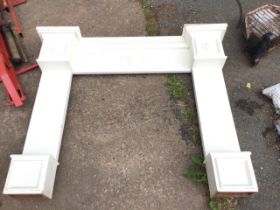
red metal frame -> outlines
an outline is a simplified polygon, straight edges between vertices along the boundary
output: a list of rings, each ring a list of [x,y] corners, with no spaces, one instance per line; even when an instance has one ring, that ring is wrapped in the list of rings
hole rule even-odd
[[[25,3],[26,3],[26,0],[2,0],[1,5],[1,7],[5,9],[6,8],[8,8],[12,18],[12,20],[15,26],[16,31],[18,34],[22,34],[22,31],[20,22],[15,12],[14,7],[15,6]]]
[[[39,67],[38,64],[32,64],[32,65],[25,67],[21,68],[21,69],[16,71],[16,75],[20,75],[27,72]]]
[[[12,4],[15,6],[25,3],[26,3],[27,0],[11,0]],[[7,8],[7,5],[5,0],[2,0],[2,2],[0,4],[2,8]]]
[[[26,0],[12,0],[14,6],[15,4],[15,6],[21,4],[26,3]]]
[[[3,36],[4,35],[0,34],[0,77],[9,96],[10,102],[10,104],[15,106],[17,107],[22,106],[25,99],[21,86],[16,77],[15,69],[14,68],[10,60],[10,57],[4,41]]]
[[[6,0],[6,1],[8,5],[9,11],[11,15],[13,22],[15,26],[16,31],[18,34],[22,34],[21,24],[20,23],[14,9],[14,5],[12,1],[13,0]]]
[[[23,91],[19,82],[18,81],[16,76],[25,73],[38,67],[38,64],[34,64],[23,68],[17,71],[15,71],[15,69],[10,60],[10,58],[7,47],[6,47],[4,39],[2,34],[0,34],[0,82],[2,82],[9,96],[9,101],[10,105],[12,105],[18,107],[22,106],[26,98],[24,95]]]
[[[15,69],[11,61],[9,52],[5,42],[3,34],[0,31],[0,82],[2,82],[4,86],[9,97],[9,104],[18,107],[22,106],[26,98],[23,93],[23,91],[19,82],[17,79],[17,75],[19,75],[38,67],[37,63],[23,68],[17,71]],[[21,34],[22,33],[21,26],[14,9],[14,6],[21,4],[26,2],[26,0],[2,0],[0,3],[0,8],[1,6],[3,10],[4,9],[8,8],[12,17],[13,22],[15,26],[17,34]],[[5,27],[7,23],[6,23],[4,19],[3,23],[0,23],[0,27]]]

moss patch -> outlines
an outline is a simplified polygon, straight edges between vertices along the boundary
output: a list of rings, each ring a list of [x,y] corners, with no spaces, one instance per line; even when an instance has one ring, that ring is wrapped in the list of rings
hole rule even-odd
[[[185,99],[187,95],[187,89],[186,89],[183,81],[178,79],[177,79],[175,75],[170,75],[172,76],[168,76],[167,85],[170,96],[174,99],[181,100],[185,100]]]
[[[139,0],[139,2],[143,8],[146,21],[146,31],[148,36],[155,36],[159,35],[159,25],[155,17],[155,14],[151,6],[148,2],[148,0]]]

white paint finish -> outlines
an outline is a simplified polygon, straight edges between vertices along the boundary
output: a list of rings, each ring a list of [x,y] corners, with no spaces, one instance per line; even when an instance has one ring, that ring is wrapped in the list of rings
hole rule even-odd
[[[211,30],[207,31],[208,27],[204,30],[202,26],[185,25],[184,34],[185,39],[191,43],[192,49],[193,63],[192,72],[193,82],[199,121],[204,154],[206,161],[207,174],[211,197],[227,193],[233,193],[241,195],[245,193],[253,193],[258,191],[258,187],[256,181],[249,152],[240,152],[240,148],[228,97],[223,75],[222,69],[227,58],[224,54],[222,47],[222,40],[226,29],[226,25],[217,26],[212,24]]]
[[[223,40],[228,25],[225,23],[221,23],[217,24],[185,24],[183,30],[183,36],[186,40],[187,42],[191,41],[189,39],[191,34],[198,34],[205,37],[207,40],[207,36],[212,33],[218,33],[219,39],[219,40]]]
[[[224,33],[226,29],[226,25],[214,25],[206,27],[205,31],[203,31],[203,26],[199,27],[195,25],[187,25],[184,29],[184,37],[192,43],[191,45],[193,49],[193,60],[192,74],[199,120],[203,147],[205,158],[209,152],[221,152],[240,151],[240,149],[235,127],[231,111],[225,84],[222,69],[227,58],[224,54],[222,47],[222,38],[224,37]]]
[[[249,152],[220,152],[216,153],[211,151],[206,158],[206,166],[209,183],[210,192],[210,196],[213,197],[218,193],[253,193],[258,192],[258,188],[250,156],[252,154]]]
[[[176,37],[138,37],[116,38],[83,38],[77,50],[76,57],[71,62],[74,75],[75,74],[124,74],[169,73],[187,73],[191,72],[191,66],[192,64],[190,54],[191,52],[189,47],[181,36]]]
[[[52,198],[53,187],[55,178],[56,170],[58,164],[56,160],[49,155],[11,155],[11,162],[6,182],[4,189],[4,194],[13,195],[19,195],[23,194],[34,195],[43,195],[48,198]]]
[[[52,26],[44,27],[44,26],[42,27],[38,26],[40,27],[36,27],[36,29],[41,41],[45,40],[46,37],[51,36],[57,37],[62,36],[74,36],[78,39],[82,38],[81,37],[81,35],[80,28],[77,26],[70,26],[72,27],[66,26],[58,26],[50,27]]]
[[[42,74],[37,94],[36,100],[34,105],[29,127],[27,134],[25,143],[23,151],[23,154],[37,154],[35,155],[46,154],[50,155],[58,160],[60,150],[61,142],[66,114],[68,105],[68,100],[70,92],[72,79],[72,75],[71,71],[62,70],[62,71],[53,69],[49,71],[46,70],[42,72]]]
[[[70,61],[69,65],[74,74],[123,74],[180,73],[190,73],[192,65],[191,52],[190,48],[187,44],[182,36],[145,37],[89,38],[81,38],[80,31],[78,27],[53,27],[37,27],[37,30],[42,40],[44,40],[38,60],[40,67],[46,63],[49,67],[50,63],[57,65],[56,61],[62,62],[63,61]],[[108,63],[108,57],[110,60]]]
[[[183,30],[183,36],[186,41],[191,44],[192,50],[192,54],[193,62],[192,69],[196,68],[200,69],[201,68],[218,68],[222,69],[225,63],[227,57],[225,56],[223,51],[222,42],[227,26],[227,24],[216,24],[200,25],[186,24]]]
[[[206,159],[216,152],[237,152],[241,154],[222,72],[223,66],[226,60],[222,46],[222,42],[227,24],[215,25],[185,25],[183,36],[173,37],[156,37],[82,38],[78,27],[39,27],[38,31],[43,41],[41,52],[37,61],[41,68],[42,75],[22,155],[48,155],[58,161],[61,142],[72,78],[72,74],[120,74],[163,73],[184,73],[192,71],[204,153]],[[244,185],[248,184],[250,180],[255,180],[254,174],[245,170],[252,163],[248,155],[246,161],[237,162],[220,159],[216,163],[217,167],[212,166],[214,161],[206,161],[207,173],[209,177],[209,187],[221,193],[225,189],[229,191],[234,188],[226,188],[235,185],[234,192],[244,192]],[[35,163],[33,159],[31,163],[19,163],[15,169],[11,166],[6,184],[8,183],[9,176],[15,176],[23,167],[34,172],[27,177],[33,177],[35,182],[29,182],[27,178],[17,176],[12,185],[21,186],[16,193],[25,194],[31,187],[36,185],[38,179],[35,172],[39,170],[39,165]],[[52,192],[56,168],[48,171],[43,182],[49,184],[44,186],[43,191]],[[226,167],[228,163],[242,171],[241,176],[233,176],[231,167]],[[221,187],[212,184],[221,181]],[[3,191],[7,194],[12,194],[12,191]]]
[[[81,36],[80,32],[79,27],[37,27],[37,32],[38,30],[39,35],[43,41],[40,53],[37,61],[42,71],[50,71],[57,70],[62,71],[60,70],[72,71],[72,67],[70,61],[77,57],[77,49],[80,44]]]
[[[40,184],[40,178],[42,170],[42,161],[38,160],[30,161],[23,160],[17,161],[13,160],[13,162],[11,166],[13,171],[8,182],[8,186],[11,186],[8,188],[22,188],[26,187],[33,188],[38,188]],[[23,179],[19,179],[19,176],[27,177],[29,178],[23,181]]]
[[[208,69],[200,69],[194,68],[192,74],[195,93],[196,103],[199,121],[201,137],[203,146],[204,155],[206,158],[209,152],[225,152],[240,151],[238,139],[232,115],[227,93],[222,72],[222,69],[213,68],[215,69],[211,69],[210,65]]]

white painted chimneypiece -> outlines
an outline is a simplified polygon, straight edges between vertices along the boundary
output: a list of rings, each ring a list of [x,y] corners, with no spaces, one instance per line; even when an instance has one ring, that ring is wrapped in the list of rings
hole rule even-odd
[[[4,189],[4,194],[15,195],[42,195],[48,198],[52,198],[55,176],[58,162],[72,79],[72,75],[86,74],[90,75],[105,74],[192,73],[203,148],[211,196],[243,196],[255,193],[258,189],[250,156],[251,152],[241,152],[232,115],[222,71],[226,58],[223,49],[222,42],[227,26],[226,24],[196,24],[192,25],[184,25],[183,36],[155,37],[130,37],[108,38],[83,38],[78,27],[38,27],[37,30],[42,41],[42,48],[37,62],[42,70],[42,74],[23,151],[21,155],[11,155],[11,162]]]

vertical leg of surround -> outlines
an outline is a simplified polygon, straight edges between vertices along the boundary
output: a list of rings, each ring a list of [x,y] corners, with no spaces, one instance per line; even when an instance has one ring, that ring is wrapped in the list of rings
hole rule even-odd
[[[193,64],[192,73],[194,87],[201,134],[203,148],[211,197],[218,196],[246,196],[258,191],[258,189],[250,156],[250,152],[241,152],[232,115],[225,84],[222,71],[226,58],[223,51],[222,42],[227,26],[226,24],[208,24],[206,25],[185,25],[183,33],[186,42],[191,43],[192,47]]]
[[[72,77],[71,62],[71,57],[74,56],[75,50],[80,39],[80,33],[79,28],[58,27],[54,28],[48,27],[46,28],[42,27],[37,29],[42,41],[42,48],[38,59],[38,63],[42,71],[40,83],[38,90],[24,147],[22,155],[11,155],[11,162],[7,178],[4,189],[4,194],[20,195],[21,194],[42,195],[52,199],[53,188],[58,161],[61,142],[71,86]]]

